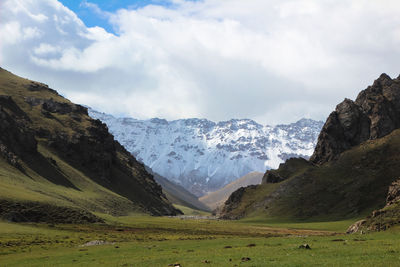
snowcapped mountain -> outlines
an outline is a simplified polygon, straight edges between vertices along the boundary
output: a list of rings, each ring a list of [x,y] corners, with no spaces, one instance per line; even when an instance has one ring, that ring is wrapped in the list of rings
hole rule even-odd
[[[217,123],[204,119],[183,119],[171,121],[155,118],[148,120],[139,120],[131,118],[116,118],[110,115],[89,109],[90,116],[99,119],[107,125],[110,131],[120,143],[138,159],[157,173],[181,185],[198,196],[221,188],[234,180],[252,171],[264,172],[271,168],[277,168],[280,163],[291,157],[303,157],[308,158],[313,152],[318,135],[324,122],[307,119],[302,119],[295,123],[286,125],[264,126],[248,119],[234,119]]]

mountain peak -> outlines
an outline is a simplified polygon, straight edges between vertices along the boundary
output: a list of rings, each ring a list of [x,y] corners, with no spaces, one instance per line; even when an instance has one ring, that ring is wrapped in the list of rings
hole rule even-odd
[[[390,76],[385,73],[382,73],[377,80],[375,80],[374,84],[377,83],[382,86],[387,86],[391,84],[392,82],[392,80]]]
[[[164,119],[156,118],[152,118],[151,120],[150,118],[150,122],[156,124],[168,125],[168,121]]]

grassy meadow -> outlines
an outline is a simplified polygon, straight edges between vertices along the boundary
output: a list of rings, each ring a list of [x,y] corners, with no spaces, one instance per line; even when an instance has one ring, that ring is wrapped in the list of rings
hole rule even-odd
[[[393,228],[384,232],[347,235],[343,233],[351,221],[330,222],[284,223],[267,221],[263,222],[261,218],[250,220],[235,221],[205,220],[164,217],[153,217],[141,214],[132,214],[131,216],[117,217],[100,215],[106,220],[106,224],[76,225],[21,224],[0,222],[0,266],[172,266],[176,263],[186,266],[355,266],[398,266],[400,259],[400,228]],[[82,246],[87,243],[96,240],[105,241],[104,245]],[[308,244],[312,249],[299,249],[301,244]]]

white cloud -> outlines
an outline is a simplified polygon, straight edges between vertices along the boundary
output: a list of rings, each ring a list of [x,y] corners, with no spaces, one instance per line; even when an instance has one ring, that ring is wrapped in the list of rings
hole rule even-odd
[[[135,10],[122,9],[112,13],[103,11],[88,1],[83,3],[99,14],[107,17],[119,35],[110,34],[100,27],[87,28],[74,13],[55,0],[26,1],[8,0],[0,4],[0,34],[7,37],[0,44],[2,65],[18,74],[47,83],[71,99],[114,114],[129,114],[137,118],[160,117],[170,119],[186,117],[204,117],[215,120],[225,120],[235,117],[253,118],[264,123],[276,123],[293,121],[305,116],[324,119],[337,103],[345,97],[353,98],[383,72],[396,77],[400,70],[400,2],[391,0],[381,1],[353,0],[338,1],[318,0],[253,0],[249,1],[235,0],[173,1],[173,8],[151,5]]]
[[[60,48],[52,45],[50,44],[45,43],[41,43],[39,46],[34,48],[33,50],[34,54],[41,56],[43,55],[54,54],[58,52],[60,52]]]

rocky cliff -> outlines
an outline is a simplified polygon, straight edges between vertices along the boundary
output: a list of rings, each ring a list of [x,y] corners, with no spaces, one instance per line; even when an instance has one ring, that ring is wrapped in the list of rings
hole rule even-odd
[[[342,103],[338,104],[335,111],[330,114],[320,133],[314,153],[309,160],[314,163],[321,164],[337,158],[339,154],[348,149],[358,145],[367,140],[373,140],[384,136],[390,133],[395,129],[400,128],[400,77],[396,79],[391,79],[387,74],[382,74],[373,84],[366,89],[360,92],[356,100],[345,99]]]

